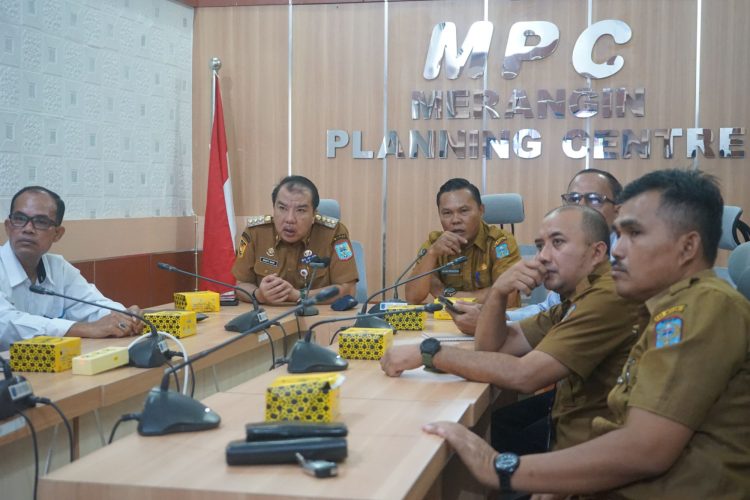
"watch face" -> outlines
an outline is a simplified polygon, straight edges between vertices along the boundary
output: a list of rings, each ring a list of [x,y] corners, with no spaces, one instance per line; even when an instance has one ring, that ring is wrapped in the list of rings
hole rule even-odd
[[[502,473],[510,474],[515,471],[518,466],[519,462],[519,458],[516,454],[512,453],[500,453],[495,459],[495,467],[498,472],[504,472]]]
[[[437,353],[440,349],[440,343],[437,339],[433,338],[428,338],[423,341],[420,345],[420,352],[428,354],[433,355]]]
[[[456,292],[455,288],[452,287],[448,287],[444,289],[443,294],[446,297],[451,297],[455,295],[457,293]]]

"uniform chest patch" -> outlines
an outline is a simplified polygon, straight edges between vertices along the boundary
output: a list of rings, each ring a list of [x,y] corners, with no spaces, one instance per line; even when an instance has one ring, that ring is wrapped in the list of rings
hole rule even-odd
[[[677,344],[680,342],[683,325],[683,321],[681,317],[671,316],[658,321],[655,326],[656,338],[656,348],[660,348]]]
[[[347,261],[353,257],[353,253],[350,245],[348,241],[344,241],[336,244],[335,243],[334,248],[339,260],[343,261]]]
[[[265,257],[260,257],[260,261],[263,263],[273,267],[278,267],[278,261]]]
[[[246,250],[248,244],[248,240],[246,239],[244,235],[243,235],[240,242],[237,252],[238,257],[241,258],[243,257]]]
[[[496,257],[497,259],[501,259],[506,257],[510,255],[510,252],[507,243],[499,243],[495,248]]]

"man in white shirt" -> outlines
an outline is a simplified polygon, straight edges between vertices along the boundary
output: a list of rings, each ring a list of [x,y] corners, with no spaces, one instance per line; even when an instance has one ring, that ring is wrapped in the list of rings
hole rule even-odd
[[[54,296],[36,294],[30,291],[30,286],[35,284],[56,292],[111,307],[124,309],[123,305],[108,299],[82,277],[79,271],[61,256],[47,253],[52,245],[61,239],[66,229],[61,226],[65,208],[64,203],[56,193],[39,186],[30,186],[22,189],[13,196],[9,217],[4,221],[8,241],[0,247],[0,351],[7,350],[12,342],[42,335],[88,337],[93,338],[130,336],[140,333],[141,325],[135,318],[96,307]],[[130,310],[138,314],[141,310],[136,306],[131,306]]]

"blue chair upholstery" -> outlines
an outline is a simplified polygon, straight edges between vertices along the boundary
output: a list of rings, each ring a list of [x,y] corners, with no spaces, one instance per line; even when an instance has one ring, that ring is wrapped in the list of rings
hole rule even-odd
[[[340,219],[340,205],[338,201],[334,199],[320,199],[318,209],[319,214]]]
[[[485,208],[484,221],[489,224],[501,225],[508,224],[512,224],[523,222],[525,217],[523,199],[521,195],[517,193],[504,193],[500,194],[487,194],[480,197]]]
[[[731,252],[728,264],[729,275],[736,286],[738,291],[743,294],[746,298],[750,299],[750,241],[740,245]]]

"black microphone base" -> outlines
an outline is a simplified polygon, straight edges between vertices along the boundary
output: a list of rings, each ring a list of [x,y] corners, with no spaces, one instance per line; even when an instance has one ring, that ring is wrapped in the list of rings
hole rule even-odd
[[[353,327],[360,328],[384,328],[388,329],[395,330],[391,324],[381,318],[375,317],[361,317],[356,320]]]
[[[162,351],[160,345],[160,340],[149,335],[149,338],[142,340],[129,348],[129,365],[141,368],[152,368],[159,367],[165,364],[167,360]]]
[[[288,373],[306,373],[321,372],[342,371],[348,369],[348,361],[342,358],[335,352],[329,349],[311,342],[299,341],[293,346],[288,358],[289,360],[287,367]]]
[[[177,392],[165,390],[155,386],[148,394],[140,419],[138,427],[139,434],[145,436],[158,436],[172,433],[202,431],[218,427],[221,421],[220,416],[201,403],[189,397]]]
[[[298,316],[314,316],[319,314],[319,310],[316,307],[312,306],[307,306],[302,310],[297,313]]]
[[[266,312],[262,309],[258,309],[241,314],[225,324],[225,330],[239,333],[247,331],[268,319]]]

